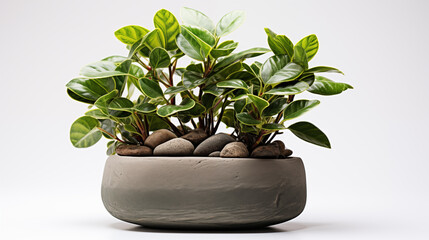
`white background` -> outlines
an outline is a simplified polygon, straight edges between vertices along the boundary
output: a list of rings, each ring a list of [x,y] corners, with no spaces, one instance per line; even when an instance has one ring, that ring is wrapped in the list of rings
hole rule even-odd
[[[2,0],[0,6],[1,125],[0,192],[0,239],[192,239],[363,239],[429,239],[428,220],[429,215],[428,174],[428,89],[429,85],[428,72],[429,4],[425,1],[205,1],[77,1],[42,1]],[[333,79],[353,84],[355,88],[335,97],[303,96],[310,99],[318,98],[322,102],[316,109],[299,119],[313,122],[329,136],[333,146],[332,150],[317,147],[298,140],[288,132],[280,137],[305,162],[308,179],[308,204],[302,215],[292,221],[260,231],[234,232],[186,232],[149,230],[115,220],[105,210],[100,199],[100,184],[105,159],[103,142],[89,149],[74,149],[70,143],[68,134],[71,123],[85,112],[86,106],[67,98],[65,84],[78,74],[80,67],[110,55],[127,55],[127,50],[113,35],[114,31],[122,26],[134,24],[152,28],[153,13],[162,8],[170,9],[178,18],[180,6],[187,6],[201,10],[215,20],[231,10],[240,9],[247,11],[247,20],[237,31],[226,37],[240,42],[239,51],[256,46],[267,47],[264,27],[269,27],[279,34],[285,34],[295,42],[303,37],[313,33],[319,37],[320,49],[310,66],[323,65],[336,66],[347,74]]]

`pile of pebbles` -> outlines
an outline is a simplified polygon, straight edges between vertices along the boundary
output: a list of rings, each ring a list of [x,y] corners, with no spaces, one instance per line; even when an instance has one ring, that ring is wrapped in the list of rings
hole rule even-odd
[[[220,133],[209,137],[203,129],[197,129],[193,130],[179,138],[172,132],[166,129],[161,129],[152,133],[146,140],[143,146],[122,144],[116,148],[116,154],[123,156],[203,156],[229,158],[244,158],[248,157],[257,158],[285,158],[291,155],[292,151],[286,148],[282,141],[277,140],[267,145],[257,147],[250,153],[245,144],[241,142],[237,142],[235,138],[225,133]]]

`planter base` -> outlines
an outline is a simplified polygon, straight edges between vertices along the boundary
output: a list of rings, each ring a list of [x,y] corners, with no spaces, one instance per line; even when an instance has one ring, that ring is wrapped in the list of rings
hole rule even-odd
[[[303,211],[306,200],[306,183],[304,167],[301,158],[293,157],[285,159],[224,158],[210,157],[129,157],[113,155],[108,158],[105,167],[102,185],[102,200],[109,213],[120,220],[152,228],[189,229],[236,229],[265,227],[287,221],[296,217]]]

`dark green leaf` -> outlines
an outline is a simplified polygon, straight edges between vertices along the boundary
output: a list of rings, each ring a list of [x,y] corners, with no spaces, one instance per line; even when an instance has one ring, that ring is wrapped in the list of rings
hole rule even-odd
[[[217,87],[216,84],[212,84],[210,85],[209,85],[204,88],[203,87],[203,92],[205,93],[209,93],[216,96],[219,96],[224,93],[225,89]]]
[[[266,53],[271,51],[270,49],[262,48],[252,48],[250,49],[236,53],[224,58],[217,63],[214,68],[214,71],[218,71],[218,70],[235,62],[244,60],[245,59],[254,57],[259,56]]]
[[[166,117],[174,114],[180,112],[185,111],[191,109],[195,106],[195,101],[189,98],[185,98],[181,103],[180,105],[166,105],[161,107],[157,110],[157,114],[161,117]]]
[[[287,107],[287,99],[285,98],[280,98],[270,103],[270,105],[266,108],[265,108],[262,114],[264,116],[274,116],[278,114],[282,111]]]
[[[165,49],[160,48],[156,48],[152,50],[150,54],[149,61],[150,65],[154,68],[165,68],[169,66],[170,64],[170,57],[168,53]]]
[[[110,78],[102,79],[90,79],[80,78],[76,78],[67,83],[66,87],[75,94],[81,98],[86,99],[94,103],[98,98],[115,89],[115,85],[114,81]]]
[[[109,119],[109,116],[99,109],[92,109],[88,111],[85,114],[85,116],[89,116],[94,118],[97,119]]]
[[[267,83],[269,79],[287,65],[290,61],[289,57],[286,55],[276,55],[267,59],[263,65],[262,66],[260,72],[261,78],[263,79],[264,83]]]
[[[335,82],[331,80],[324,77],[318,76],[317,76],[315,81],[312,86],[308,89],[308,91],[315,94],[324,95],[335,95],[340,93],[348,89],[352,89],[354,88],[350,85],[345,83]]]
[[[237,119],[243,124],[248,125],[257,125],[262,123],[261,121],[254,118],[248,113],[247,112],[244,112],[236,114]]]
[[[195,102],[195,106],[190,109],[185,111],[180,112],[180,114],[185,115],[187,115],[193,117],[198,117],[202,115],[206,110],[206,109],[202,104]]]
[[[164,96],[161,88],[158,83],[154,81],[147,78],[140,78],[139,81],[140,88],[139,89],[143,94],[150,98],[161,98]]]
[[[276,55],[288,55],[289,59],[293,56],[294,52],[293,48],[294,48],[293,44],[289,38],[288,38],[284,35],[278,35],[269,29],[265,27],[265,32],[267,33],[268,37],[268,43],[271,49],[274,53]]]
[[[212,51],[210,53],[211,56],[216,59],[220,57],[227,56],[233,52],[237,47],[238,46],[238,42],[234,42],[233,40],[229,40],[220,44],[214,49],[212,49]]]
[[[113,121],[109,119],[99,121],[101,122],[100,128],[109,133],[109,134],[102,132],[102,135],[108,139],[113,139],[112,136],[116,136],[116,126],[117,126],[116,122]]]
[[[288,86],[284,87],[276,87],[272,89],[267,92],[265,92],[265,94],[280,95],[294,95],[303,92],[308,89],[309,89],[309,85],[305,82],[298,82],[293,85]]]
[[[322,66],[318,66],[309,69],[304,72],[307,73],[339,73],[344,75],[345,74],[341,71],[337,69],[332,67]]]
[[[321,103],[317,100],[296,100],[289,104],[286,108],[284,112],[284,121],[292,119],[298,117]]]
[[[164,91],[164,95],[175,95],[175,94],[183,92],[187,90],[187,88],[183,86],[173,86],[168,88]]]
[[[181,26],[181,33],[177,37],[177,44],[181,51],[190,57],[197,60],[204,61],[210,52],[215,43],[215,39],[213,35],[208,31],[202,28],[191,26]]]
[[[229,80],[228,80],[217,83],[217,87],[225,88],[242,89],[246,90],[247,92],[248,86],[243,80],[237,79],[231,79]]]
[[[236,113],[240,113],[244,110],[246,105],[247,105],[247,94],[245,99],[243,99],[237,100],[234,104],[234,109]]]
[[[269,106],[269,102],[262,98],[251,94],[248,94],[249,99],[250,99],[257,109],[258,109],[259,113],[262,113],[265,108]]]
[[[70,131],[70,139],[73,145],[78,148],[84,148],[89,147],[93,145],[99,141],[102,135],[98,128],[100,124],[98,120],[92,117],[84,116],[77,119],[72,125]]]
[[[148,103],[141,103],[137,105],[134,108],[135,111],[143,113],[148,113],[156,111],[156,106],[154,104]]]
[[[113,99],[118,95],[118,90],[114,90],[108,93],[97,99],[96,103],[95,101],[95,106],[97,106],[104,114],[108,114],[108,106],[112,100]]]
[[[133,109],[134,105],[129,99],[120,97],[121,98],[116,98],[111,101],[108,106],[108,109],[119,111],[133,112]]]
[[[322,131],[312,124],[308,122],[297,122],[297,123],[290,125],[288,128],[291,132],[299,138],[310,143],[312,143],[316,145],[328,148],[332,148],[331,147],[330,143],[327,137]]]
[[[242,65],[241,62],[237,62],[235,63],[230,65],[226,67],[219,71],[212,73],[214,74],[209,75],[209,77],[207,81],[210,83],[214,82],[223,81],[227,79],[227,77],[236,72],[241,70],[242,69]]]
[[[233,109],[226,109],[224,112],[224,113],[221,120],[227,127],[231,127],[234,128],[235,126],[235,116],[234,118],[235,113]]]
[[[304,69],[299,65],[295,63],[288,63],[281,69],[275,72],[266,82],[266,84],[271,85],[275,85],[279,84],[283,82],[288,82],[292,81],[296,79],[303,73]]]
[[[276,131],[286,129],[286,127],[285,127],[281,124],[271,123],[267,123],[269,124],[263,124],[261,128],[264,130],[271,131],[269,132]]]
[[[294,51],[293,62],[301,66],[302,68],[307,69],[308,69],[308,61],[307,56],[305,51],[302,47],[298,46],[295,46]]]

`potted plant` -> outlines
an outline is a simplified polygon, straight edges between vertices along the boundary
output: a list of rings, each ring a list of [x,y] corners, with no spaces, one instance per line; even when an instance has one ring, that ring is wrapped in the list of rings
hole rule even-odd
[[[233,11],[222,17],[216,25],[205,14],[190,8],[181,8],[182,25],[170,11],[163,9],[154,14],[154,30],[134,25],[124,27],[116,31],[115,35],[129,50],[128,56],[111,56],[83,67],[80,72],[81,76],[70,81],[67,85],[67,93],[72,99],[88,104],[90,109],[71,125],[70,140],[75,147],[82,148],[92,146],[104,137],[110,140],[107,144],[108,157],[102,182],[102,198],[107,210],[114,216],[125,221],[149,227],[184,228],[229,228],[262,227],[286,221],[299,215],[304,209],[306,198],[306,187],[304,166],[300,158],[289,156],[293,153],[279,140],[274,141],[275,136],[287,129],[303,140],[330,149],[330,142],[324,133],[310,122],[297,122],[285,127],[287,121],[298,117],[319,104],[318,100],[297,99],[296,95],[306,91],[321,95],[335,95],[353,87],[347,84],[336,82],[316,74],[330,72],[343,74],[338,69],[324,66],[309,67],[309,62],[318,51],[319,44],[316,35],[309,35],[294,45],[285,35],[278,35],[266,27],[269,49],[259,47],[237,52],[238,42],[223,39],[243,23],[245,16],[242,11]],[[263,54],[271,54],[264,63],[248,60]],[[232,133],[216,133],[223,122]],[[178,61],[189,62],[189,57],[192,61],[185,67],[179,67]]]

